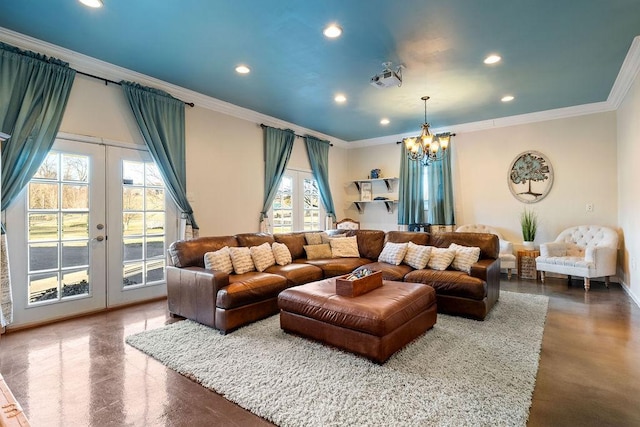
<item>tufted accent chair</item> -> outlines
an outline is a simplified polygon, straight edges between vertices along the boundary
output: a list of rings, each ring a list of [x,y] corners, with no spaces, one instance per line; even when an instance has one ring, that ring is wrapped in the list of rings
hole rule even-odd
[[[609,286],[609,276],[616,275],[618,236],[614,229],[596,225],[582,225],[568,228],[560,233],[554,242],[540,244],[540,256],[536,258],[536,269],[541,272],[541,279],[544,284],[545,272],[564,274],[570,276],[577,276],[584,277],[584,288],[588,291],[590,287],[590,278],[605,276],[605,285]]]
[[[500,249],[499,256],[501,269],[506,269],[509,281],[511,279],[512,269],[516,269],[516,257],[513,252],[513,245],[511,242],[504,240],[500,233],[495,229],[489,226],[480,224],[468,224],[460,226],[456,230],[456,232],[465,232],[486,233],[493,234],[498,236]]]
[[[356,220],[354,220],[350,218],[345,218],[335,223],[337,229],[355,230],[360,228],[360,222]]]

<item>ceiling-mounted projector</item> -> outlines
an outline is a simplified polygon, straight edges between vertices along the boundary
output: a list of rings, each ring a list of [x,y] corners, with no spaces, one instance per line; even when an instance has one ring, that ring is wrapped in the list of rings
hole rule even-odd
[[[402,85],[402,69],[405,68],[402,64],[398,66],[395,71],[391,69],[392,62],[384,62],[382,65],[384,66],[384,70],[380,73],[373,76],[370,80],[370,84],[374,86],[379,88],[383,88]]]

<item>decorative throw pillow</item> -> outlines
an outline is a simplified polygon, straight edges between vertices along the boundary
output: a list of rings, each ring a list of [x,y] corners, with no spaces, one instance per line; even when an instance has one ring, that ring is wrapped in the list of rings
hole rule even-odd
[[[338,238],[330,239],[331,252],[335,258],[340,257],[360,257],[357,242],[356,235],[351,237]]]
[[[233,267],[232,262],[230,256],[230,252],[229,247],[226,246],[216,251],[205,253],[204,258],[205,269],[213,270],[222,271],[228,274],[233,273]]]
[[[277,264],[283,266],[292,263],[292,256],[286,244],[282,243],[274,242],[272,245],[272,249],[275,260]]]
[[[329,235],[325,232],[324,231],[321,235],[322,243],[330,243],[330,240],[333,239],[342,238],[347,237],[343,234]]]
[[[304,248],[308,260],[321,259],[332,258],[332,253],[331,248],[329,244],[317,244],[315,245],[305,245]]]
[[[453,260],[455,258],[456,252],[454,249],[447,248],[443,248],[431,247],[431,251],[430,256],[428,260],[428,267],[435,270],[446,270]]]
[[[406,253],[403,262],[408,265],[416,269],[424,269],[427,265],[432,250],[431,246],[418,245],[413,243],[414,242],[409,242],[408,244]]]
[[[234,270],[236,274],[241,274],[252,271],[255,271],[255,267],[251,255],[249,247],[230,247],[230,254]]]
[[[387,242],[384,247],[378,258],[378,261],[388,263],[394,265],[399,265],[404,258],[407,251],[408,243],[397,243]]]
[[[267,241],[262,244],[257,246],[250,247],[250,251],[251,257],[255,266],[256,270],[260,272],[264,271],[268,267],[275,265],[276,261],[270,244]]]
[[[452,243],[448,248],[455,250],[455,255],[454,259],[451,264],[455,270],[463,271],[470,274],[471,266],[478,261],[481,251],[479,247],[470,247],[456,244]]]
[[[326,233],[322,232],[313,232],[311,233],[305,233],[305,238],[308,246],[309,245],[315,245],[323,243],[328,243],[323,241],[323,237],[327,237]]]

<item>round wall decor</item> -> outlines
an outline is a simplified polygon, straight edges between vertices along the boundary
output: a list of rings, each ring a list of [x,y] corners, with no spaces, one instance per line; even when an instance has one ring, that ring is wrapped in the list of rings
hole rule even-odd
[[[515,198],[524,203],[535,203],[540,201],[550,192],[553,182],[553,168],[548,158],[542,153],[535,151],[526,151],[516,156],[509,169],[507,182],[510,190]]]

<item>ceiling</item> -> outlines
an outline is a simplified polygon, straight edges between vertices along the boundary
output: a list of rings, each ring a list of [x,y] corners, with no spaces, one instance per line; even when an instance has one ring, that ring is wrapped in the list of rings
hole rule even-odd
[[[606,101],[634,37],[640,33],[640,1],[636,0],[445,0],[179,0],[105,0],[101,9],[90,9],[73,0],[0,1],[0,26],[269,116],[348,141],[353,141],[418,131],[425,115],[422,96],[429,95],[428,120],[436,128],[560,108]],[[405,65],[402,87],[376,88],[369,84],[370,77],[382,71],[384,61]],[[335,40],[323,37],[322,28],[334,21],[343,28],[343,35]],[[486,66],[482,60],[490,53],[500,54],[502,62]],[[252,71],[243,76],[233,71],[238,64],[246,64]],[[348,97],[342,105],[333,100],[338,92]],[[506,104],[499,99],[509,93],[516,98]],[[379,123],[383,117],[391,122],[385,126]]]

